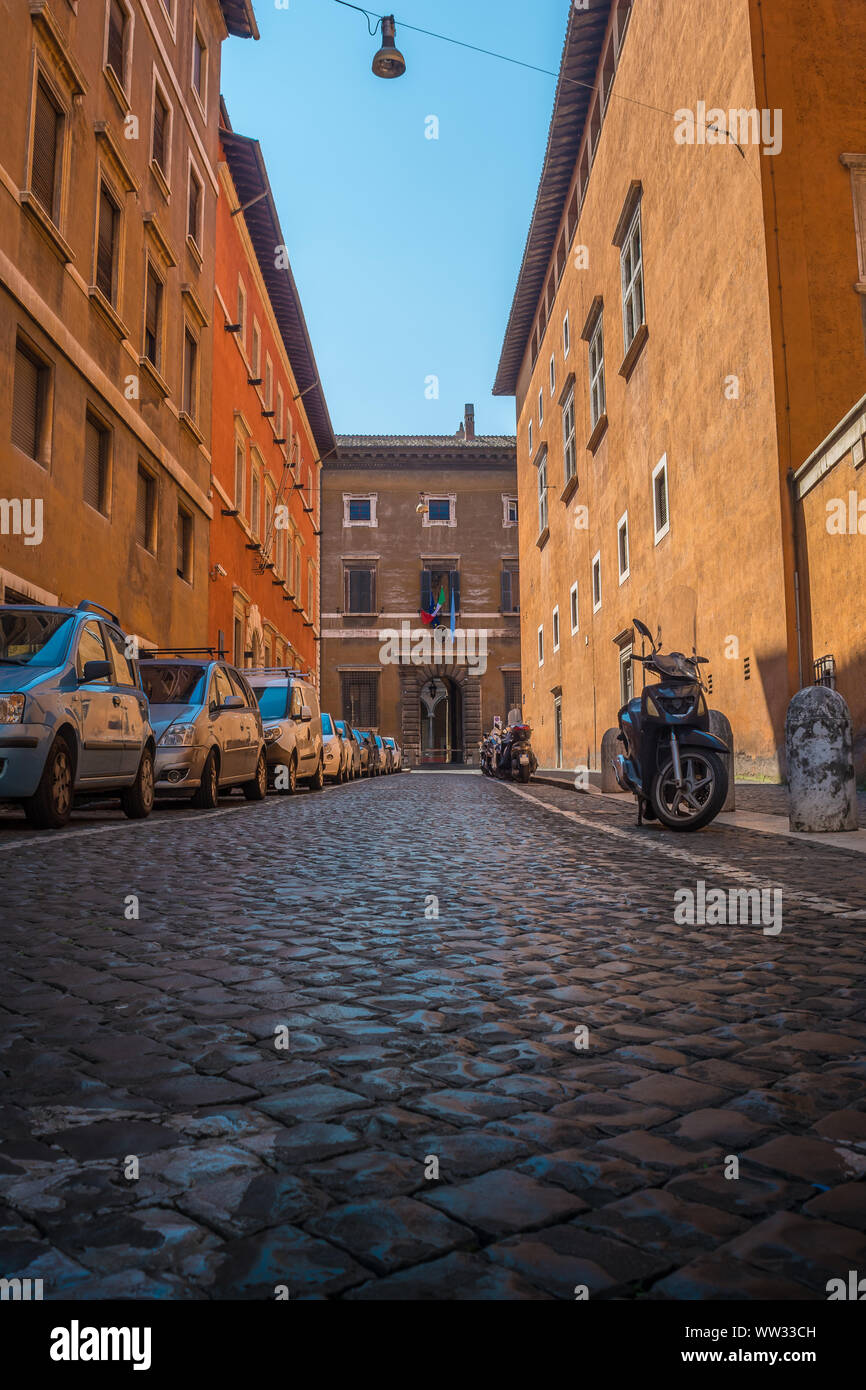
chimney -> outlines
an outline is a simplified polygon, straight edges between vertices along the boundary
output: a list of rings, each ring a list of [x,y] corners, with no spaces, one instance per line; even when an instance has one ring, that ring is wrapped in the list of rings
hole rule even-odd
[[[475,418],[474,405],[471,403],[467,403],[464,408],[464,427],[465,437],[467,441],[475,440]]]

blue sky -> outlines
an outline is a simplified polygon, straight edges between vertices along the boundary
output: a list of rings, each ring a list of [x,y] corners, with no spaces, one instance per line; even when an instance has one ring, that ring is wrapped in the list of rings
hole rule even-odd
[[[538,183],[556,80],[401,28],[400,20],[557,71],[568,11],[568,0],[394,0],[398,46],[407,58],[407,74],[391,82],[376,79],[369,67],[380,40],[369,38],[365,17],[330,0],[290,0],[289,10],[277,10],[272,0],[254,0],[262,40],[254,43],[231,39],[223,47],[222,89],[234,129],[261,142],[335,429],[339,433],[453,433],[462,417],[464,402],[474,401],[478,433],[514,433],[514,399],[492,397],[491,389]],[[425,139],[425,120],[432,115],[439,120],[439,140]],[[439,377],[439,399],[426,399],[425,382],[431,374]]]

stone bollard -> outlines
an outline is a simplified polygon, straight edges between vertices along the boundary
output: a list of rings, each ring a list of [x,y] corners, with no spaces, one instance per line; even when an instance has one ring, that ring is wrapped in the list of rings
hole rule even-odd
[[[612,760],[616,755],[624,750],[623,744],[618,741],[619,728],[613,728],[606,731],[603,736],[601,744],[601,792],[606,793],[614,793],[622,791],[616,779],[612,764]]]
[[[729,750],[729,757],[725,760],[728,773],[728,793],[721,813],[735,811],[736,805],[733,732],[729,721],[721,711],[709,709],[709,731],[724,742]]]
[[[854,771],[852,723],[847,703],[839,693],[823,686],[811,686],[797,691],[789,705],[786,718],[786,755],[789,796],[789,826],[792,831],[826,833],[858,829],[855,775]]]

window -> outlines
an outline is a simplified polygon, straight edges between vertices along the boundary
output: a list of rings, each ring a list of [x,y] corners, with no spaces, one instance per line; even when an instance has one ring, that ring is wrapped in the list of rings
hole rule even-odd
[[[244,661],[243,618],[236,614],[233,620],[233,662],[235,666],[239,667],[243,666]]]
[[[620,585],[629,577],[629,548],[628,515],[626,511],[620,519],[617,526],[617,545],[619,576]]]
[[[197,410],[198,376],[198,343],[188,327],[184,331],[183,387],[182,408],[192,421],[196,420]]]
[[[276,433],[278,438],[283,438],[284,418],[284,394],[282,386],[278,383],[276,393],[276,415],[275,419]]]
[[[113,670],[114,683],[121,686],[138,687],[135,667],[126,654],[126,640],[124,636],[118,629],[106,624],[103,627],[103,635]]]
[[[579,631],[579,610],[578,583],[575,581],[570,590],[570,604],[571,634],[574,635]]]
[[[298,538],[296,541],[295,560],[295,571],[294,594],[300,600],[301,592],[302,560],[301,542]]]
[[[104,182],[100,186],[98,213],[95,273],[95,284],[106,300],[112,305],[116,305],[118,233],[120,214],[117,202]]]
[[[156,553],[157,507],[157,490],[156,479],[150,471],[139,464],[137,482],[136,521],[136,541],[143,548],[154,554]]]
[[[537,648],[538,666],[541,667],[544,663],[544,638],[543,625],[539,625],[537,632]]]
[[[161,367],[162,351],[162,321],[163,285],[152,264],[148,262],[146,283],[145,312],[144,356],[158,371]]]
[[[168,104],[158,84],[154,86],[152,132],[152,160],[167,181],[169,173],[170,129],[170,112]]]
[[[344,563],[344,611],[348,614],[372,614],[377,612],[376,595],[377,568],[375,564]],[[299,567],[298,588],[300,588],[300,569]]]
[[[47,467],[50,445],[49,410],[51,379],[48,363],[19,338],[16,345],[11,436],[13,445],[35,461]]]
[[[357,495],[343,494],[343,527],[355,525],[376,525],[376,503],[377,499],[375,495]]]
[[[204,107],[206,101],[207,79],[207,50],[203,38],[197,25],[195,25],[193,33],[192,68],[192,86]]]
[[[460,574],[453,561],[443,560],[430,560],[425,563],[421,573],[421,606],[424,611],[431,612],[439,606],[443,619],[447,619],[450,614],[453,595],[453,601],[455,614],[459,613],[461,604],[460,587]]]
[[[624,344],[627,352],[644,320],[644,304],[640,205],[639,202],[621,250],[621,268]]]
[[[102,634],[101,624],[97,622],[88,622],[81,631],[76,658],[76,672],[79,680],[83,680],[85,665],[91,661],[109,662]],[[109,675],[104,675],[95,679],[91,684],[109,684]]]
[[[576,475],[575,417],[574,412],[574,393],[572,389],[563,408],[562,417],[564,469],[564,479],[567,484]]]
[[[521,674],[519,670],[507,670],[503,672],[504,688],[504,702],[506,714],[513,709],[522,710]]]
[[[569,355],[570,347],[570,337],[569,314],[566,312],[563,319],[562,331],[563,341],[563,353],[566,358]]]
[[[187,234],[200,250],[202,243],[202,232],[201,228],[203,199],[203,185],[194,167],[190,162],[189,176]]]
[[[126,88],[128,53],[127,37],[130,26],[130,19],[125,5],[119,0],[108,0],[108,23],[106,45],[106,65],[110,68],[121,87]]]
[[[657,544],[668,532],[670,528],[667,465],[666,455],[664,455],[653,471],[652,478],[654,517],[654,543]]]
[[[556,377],[555,362],[554,355],[551,355],[549,366],[549,387],[551,398],[555,392]]]
[[[606,403],[604,367],[603,316],[600,313],[589,342],[589,364],[591,423],[593,430],[605,411]]]
[[[83,496],[85,503],[107,517],[109,510],[109,478],[111,435],[110,430],[87,410],[85,418],[84,459],[84,473]]]
[[[238,281],[237,300],[237,323],[239,326],[238,339],[242,347],[245,351],[246,343],[247,321],[247,296],[243,280],[239,277]]]
[[[519,561],[503,561],[501,575],[501,610],[502,614],[519,613],[520,605]]]
[[[62,147],[63,115],[45,79],[41,75],[37,81],[30,182],[31,190],[44,210],[55,224],[59,221],[59,177]]]
[[[537,470],[538,506],[539,518],[539,535],[543,534],[547,530],[548,524],[547,468],[547,455],[545,449],[539,462]]]
[[[193,517],[182,505],[178,503],[177,522],[177,555],[176,559],[177,575],[191,584],[193,572]]]
[[[455,521],[455,500],[453,495],[448,497],[427,497],[427,512],[425,518],[425,524],[434,524],[438,523],[452,525]]]
[[[559,612],[558,606],[555,606],[552,615],[552,625],[553,647],[554,652],[558,651],[560,646],[560,635]]]
[[[342,716],[351,726],[365,729],[377,727],[379,722],[379,672],[341,672],[341,694]]]
[[[259,471],[254,465],[251,471],[250,510],[249,522],[252,535],[257,538],[259,534],[260,520],[260,488]]]
[[[554,701],[554,733],[555,755],[555,767],[561,769],[563,764],[563,737],[562,714],[562,698],[560,694]]]
[[[530,418],[528,425],[528,451],[531,461],[533,453],[533,420]]]
[[[543,390],[540,389],[538,393],[538,407],[539,429],[543,425],[544,415],[544,405]]]
[[[602,598],[601,573],[601,565],[600,552],[597,552],[592,562],[592,584],[593,612],[597,612],[601,608]]]
[[[626,705],[634,696],[634,665],[632,657],[633,648],[631,644],[621,647],[619,656],[620,676],[620,697],[621,705]]]
[[[246,445],[242,439],[236,437],[235,449],[234,507],[243,515],[245,494],[246,459]]]
[[[307,615],[311,621],[315,621],[315,595],[316,591],[315,578],[315,568],[312,561],[308,561],[308,584]]]
[[[503,527],[509,527],[518,525],[518,498],[514,496],[502,494],[503,508]]]
[[[264,395],[264,403],[266,411],[273,409],[273,369],[271,360],[269,355],[266,355]]]
[[[260,376],[261,360],[261,334],[258,322],[255,319],[253,323],[252,336],[251,369],[253,378],[257,380]]]

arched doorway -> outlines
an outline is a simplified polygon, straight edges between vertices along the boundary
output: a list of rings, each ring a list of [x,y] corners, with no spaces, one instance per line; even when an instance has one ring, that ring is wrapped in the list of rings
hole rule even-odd
[[[421,764],[435,764],[458,763],[463,762],[463,706],[461,686],[449,677],[436,676],[426,680],[420,691],[420,728]]]

